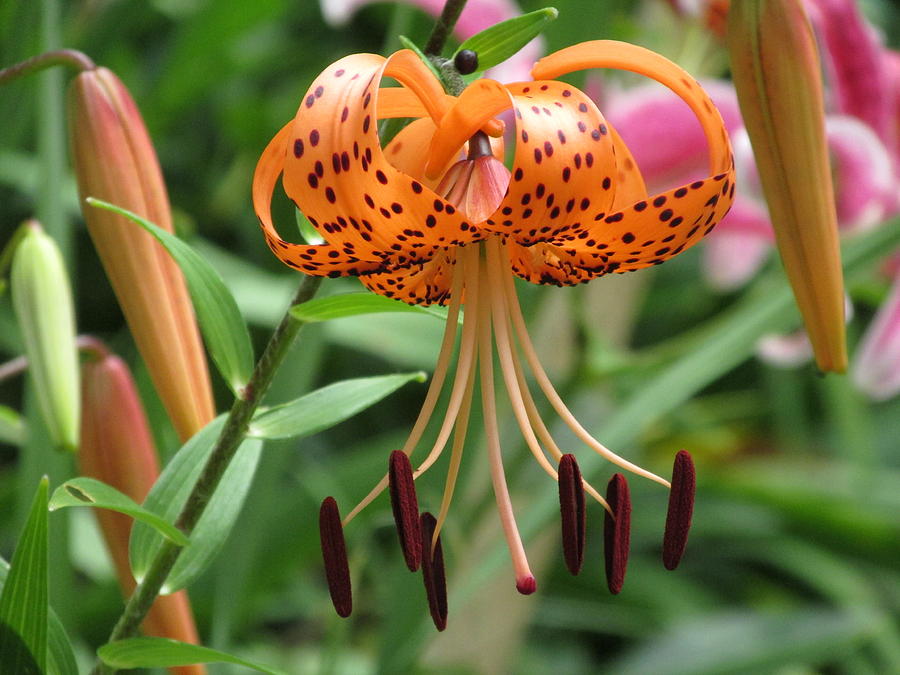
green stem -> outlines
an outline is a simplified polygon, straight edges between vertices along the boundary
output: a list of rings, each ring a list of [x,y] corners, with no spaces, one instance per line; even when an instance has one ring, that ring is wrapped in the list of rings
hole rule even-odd
[[[20,77],[32,74],[53,66],[63,65],[79,71],[91,70],[97,67],[90,58],[81,52],[69,49],[61,49],[47,52],[4,69],[0,70],[0,85],[6,84]]]
[[[447,0],[441,14],[438,18],[426,45],[424,52],[427,56],[438,56],[442,51],[448,38],[465,6],[467,0]]]
[[[288,352],[304,322],[296,319],[287,311],[277,326],[241,395],[236,398],[227,418],[224,427],[206,464],[175,524],[189,535],[202,515],[227,467],[245,436],[250,420],[268,388],[276,371]],[[166,541],[152,562],[146,575],[129,599],[109,638],[109,642],[125,639],[136,635],[140,625],[152,605],[181,552],[181,548]],[[323,280],[319,277],[305,277],[290,305],[291,306],[305,302],[314,296]],[[93,673],[114,673],[115,669],[99,663]]]

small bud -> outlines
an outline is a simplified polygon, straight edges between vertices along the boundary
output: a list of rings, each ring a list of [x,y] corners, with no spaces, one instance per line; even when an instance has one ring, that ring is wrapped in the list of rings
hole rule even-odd
[[[676,569],[684,552],[690,529],[693,511],[696,485],[695,471],[692,459],[689,453],[682,450],[677,453],[674,463],[668,507],[663,546],[663,558],[664,566],[669,570]]]
[[[422,556],[422,547],[421,528],[419,522],[419,513],[411,464],[408,455],[398,450],[391,453],[389,464],[389,486],[390,496],[394,518],[405,560],[410,571],[418,570]]]
[[[630,546],[630,524],[631,508],[629,488],[625,477],[617,472],[609,481],[606,499],[614,515],[614,519],[607,511],[605,518],[604,529],[606,573],[609,591],[616,595],[621,591],[624,581],[627,565]]]
[[[87,343],[90,357],[82,366],[82,405],[81,444],[78,456],[80,474],[103,481],[139,503],[143,502],[159,474],[158,461],[149,426],[128,367],[120,358],[108,352],[100,341],[92,340]],[[194,644],[200,642],[186,590],[156,598],[142,625],[143,631],[148,635],[175,639]],[[129,596],[136,586],[131,572],[128,547],[132,520],[123,514],[104,509],[94,509],[124,595]],[[203,675],[207,670],[201,665],[170,668],[171,672],[181,675]]]
[[[328,497],[321,504],[319,517],[320,539],[327,581],[332,601],[338,615],[344,618],[349,617],[352,611],[352,589],[343,530],[338,507],[334,498]]]
[[[843,282],[832,179],[825,130],[821,69],[815,40],[801,0],[733,0],[729,16],[728,37],[734,83],[745,125],[752,145],[780,254],[813,346],[817,364],[822,371],[845,371],[847,364]]]
[[[476,52],[468,49],[458,51],[454,58],[454,65],[456,69],[460,74],[465,75],[473,73],[478,70],[478,56]]]
[[[213,418],[214,410],[207,364],[186,286],[178,266],[152,236],[123,217],[108,211],[87,206],[82,210],[89,231],[138,348],[147,365],[155,387],[181,439],[186,440]],[[71,83],[68,98],[71,152],[81,198],[96,197],[127,209],[172,232],[171,212],[157,157],[136,105],[120,80],[104,67],[81,72]]]
[[[62,255],[53,239],[47,235],[36,221],[29,221],[23,225],[24,232],[13,254],[11,274],[11,295],[39,405],[52,440],[60,448],[75,452],[78,445],[80,408],[78,358],[75,336],[75,324],[72,294]]]
[[[431,616],[437,630],[442,631],[446,628],[448,611],[445,571],[441,542],[439,535],[433,549],[431,545],[436,525],[436,521],[432,514],[425,512],[420,515],[421,534],[423,543],[422,574]]]
[[[558,479],[562,529],[562,537],[563,551],[566,564],[571,574],[576,575],[580,572],[583,561],[585,540],[586,520],[585,500],[581,474],[573,454],[564,454],[559,463]]]

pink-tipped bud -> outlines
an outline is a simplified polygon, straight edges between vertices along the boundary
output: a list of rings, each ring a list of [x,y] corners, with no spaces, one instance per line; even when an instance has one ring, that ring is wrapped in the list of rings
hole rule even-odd
[[[439,535],[432,550],[431,544],[436,526],[436,520],[431,513],[426,512],[421,514],[420,521],[422,541],[425,547],[421,565],[424,585],[432,619],[438,631],[442,631],[446,628],[448,611],[446,583],[444,561]]]
[[[580,572],[583,563],[586,526],[586,518],[585,499],[581,473],[573,454],[565,454],[561,459],[559,465],[558,478],[562,531],[562,540],[564,557],[567,567],[571,574],[576,575]]]
[[[489,139],[481,132],[477,132],[469,142],[470,149],[467,159],[459,161],[448,170],[436,191],[461,210],[471,220],[476,223],[484,221],[494,213],[503,200],[510,181],[510,173],[503,163],[494,156]]]
[[[107,483],[139,503],[143,501],[159,474],[158,460],[147,420],[127,365],[118,357],[110,353],[98,341],[92,341],[93,358],[86,360],[82,367],[82,399],[81,442],[78,457],[81,474]],[[142,625],[143,631],[150,636],[165,637],[196,644],[199,640],[187,592],[179,592],[157,598]],[[95,514],[113,562],[121,588],[126,596],[131,594],[136,585],[131,573],[128,550],[132,521],[125,515],[103,509],[94,509]],[[170,668],[171,672],[180,675],[203,675],[207,670],[201,665]]]
[[[604,528],[606,576],[610,592],[616,595],[620,592],[624,583],[630,546],[630,524],[631,508],[629,487],[625,477],[617,472],[609,481],[606,498],[614,517],[607,512],[605,518]]]
[[[320,537],[327,582],[334,607],[338,615],[345,618],[351,615],[352,609],[352,591],[348,560],[342,524],[337,504],[333,497],[327,497],[321,504],[319,519]]]
[[[181,439],[186,440],[213,418],[214,408],[206,359],[184,280],[178,267],[152,235],[118,214],[83,204],[83,213],[88,230],[155,387]],[[73,79],[68,96],[71,153],[81,198],[95,197],[128,209],[167,230],[173,231],[168,197],[155,151],[136,105],[122,82],[107,68],[85,70]]]
[[[421,563],[423,546],[421,529],[419,521],[419,513],[412,469],[408,455],[399,450],[391,452],[389,463],[389,489],[394,518],[406,564],[410,571],[417,571]]]
[[[663,560],[665,568],[672,571],[677,567],[684,552],[688,537],[692,518],[696,485],[695,471],[693,462],[689,453],[683,450],[677,453],[674,462],[666,522],[663,547]]]

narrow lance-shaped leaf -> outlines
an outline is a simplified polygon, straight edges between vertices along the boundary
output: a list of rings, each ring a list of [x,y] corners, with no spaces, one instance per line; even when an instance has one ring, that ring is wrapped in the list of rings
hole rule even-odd
[[[293,316],[299,320],[306,322],[317,322],[366,314],[393,312],[427,314],[446,321],[447,313],[446,309],[429,306],[410,305],[403,302],[367,292],[354,292],[313,299],[295,306],[290,310]]]
[[[184,273],[205,341],[212,357],[223,377],[234,392],[238,394],[248,381],[254,365],[254,357],[248,331],[235,301],[217,272],[187,244],[174,235],[160,228],[134,213],[100,200],[87,198],[90,205],[111,211],[126,217],[152,234],[168,251]]]
[[[465,40],[459,47],[456,53],[465,50],[475,51],[478,56],[478,70],[481,71],[497,65],[511,57],[542,32],[548,23],[556,19],[559,13],[555,8],[549,7],[503,21]]]
[[[188,538],[178,529],[159,516],[135,503],[132,499],[110,486],[98,480],[83,477],[70,480],[61,485],[54,491],[49,504],[50,511],[73,506],[90,506],[109,509],[122,513],[148,525],[171,541],[181,546],[188,545]]]
[[[24,529],[16,547],[0,598],[0,672],[22,675],[42,675],[46,670],[48,635],[48,549],[47,508],[48,480],[45,476],[40,482]]]
[[[249,436],[271,439],[296,438],[316,433],[343,421],[376,403],[410,381],[424,382],[425,377],[423,372],[352,379],[334,383],[285,404],[258,413],[250,425]]]
[[[163,588],[163,593],[168,594],[187,585],[203,571],[223,545],[237,518],[254,476],[262,445],[260,441],[251,439],[244,442],[231,461],[205,510],[190,535],[190,544],[182,551]],[[187,442],[170,461],[144,501],[144,508],[158,514],[173,523],[181,511],[219,437],[225,418],[220,416]],[[142,523],[136,522],[131,534],[130,555],[133,573],[138,582],[142,579],[162,542],[160,535]]]
[[[821,69],[814,36],[800,0],[733,0],[730,11],[728,36],[733,77],[744,122],[752,145],[782,260],[799,306],[821,371],[845,371],[847,360],[844,326],[844,294],[833,189],[825,131]]]
[[[104,663],[115,668],[136,668],[169,667],[201,663],[212,663],[217,662],[241,665],[254,670],[272,675],[287,675],[283,671],[246,660],[221,651],[168,639],[143,637],[113,642],[102,646],[98,650],[98,655]]]

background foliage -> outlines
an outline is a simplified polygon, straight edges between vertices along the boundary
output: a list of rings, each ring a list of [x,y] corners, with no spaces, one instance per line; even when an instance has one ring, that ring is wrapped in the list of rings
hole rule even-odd
[[[873,405],[840,376],[818,377],[811,365],[787,371],[762,364],[752,353],[757,335],[799,325],[777,267],[747,292],[722,295],[705,286],[694,249],[665,266],[572,289],[520,288],[538,346],[558,387],[587,426],[624,455],[667,475],[674,451],[687,447],[697,459],[700,483],[694,530],[681,570],[668,574],[658,560],[667,495],[653,486],[634,481],[633,557],[623,593],[611,598],[603,586],[599,508],[590,510],[586,570],[574,579],[563,566],[554,508],[555,488],[529,460],[515,432],[507,444],[512,487],[538,573],[539,593],[527,599],[515,593],[493,506],[478,432],[470,437],[461,490],[443,535],[450,587],[450,628],[437,635],[430,626],[421,582],[404,571],[384,496],[347,530],[357,607],[349,622],[334,617],[322,577],[316,520],[319,501],[330,493],[346,506],[365,495],[412,424],[425,387],[415,383],[335,429],[294,442],[267,442],[253,488],[231,538],[216,563],[190,588],[204,644],[297,672],[721,673],[900,672],[900,453],[900,399]],[[263,146],[294,110],[309,82],[328,64],[348,52],[391,52],[401,33],[422,44],[432,22],[417,10],[385,4],[366,6],[341,30],[325,25],[316,2],[203,0],[6,2],[0,5],[0,65],[22,60],[47,45],[79,48],[124,80],[144,114],[165,172],[180,234],[221,270],[261,346],[299,280],[264,247],[249,200],[250,175]],[[65,152],[62,112],[63,72],[8,85],[0,97],[0,244],[24,218],[37,215],[64,248],[76,295],[79,332],[99,335],[127,358],[137,373],[159,448],[168,457],[178,442],[150,386],[81,221]],[[442,324],[425,314],[386,314],[325,322],[308,328],[277,379],[269,402],[289,399],[341,378],[433,368]],[[120,595],[88,510],[69,509],[51,514],[51,602],[84,659],[104,640],[121,607]],[[32,396],[22,377],[0,385],[0,403],[25,412],[27,441],[0,445],[0,554],[9,559],[41,474],[50,473],[52,487],[74,475],[70,459],[49,451]],[[664,3],[619,0],[597,3],[558,1],[560,17],[546,32],[549,49],[600,37],[631,39],[677,57],[685,36],[673,35]],[[887,290],[871,262],[850,284],[858,315],[850,327],[851,345]],[[0,353],[5,360],[21,352],[7,293],[0,300]],[[900,25],[893,3],[864,2],[897,48]],[[419,499],[433,509],[440,499],[440,470],[425,477]],[[329,281],[324,294],[357,289],[354,281]],[[612,472],[595,461],[587,471],[601,483]],[[230,401],[225,384],[218,380],[219,409]],[[280,222],[292,222],[288,204],[280,203]],[[215,666],[213,672],[238,672],[239,667]]]

